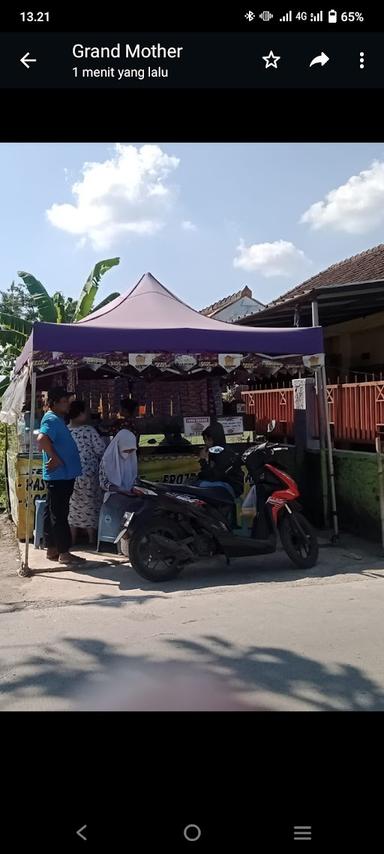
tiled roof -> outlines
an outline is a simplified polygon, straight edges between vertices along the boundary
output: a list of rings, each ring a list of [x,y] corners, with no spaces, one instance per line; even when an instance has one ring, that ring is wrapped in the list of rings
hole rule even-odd
[[[231,305],[243,297],[247,297],[252,298],[252,292],[247,285],[244,288],[236,293],[229,296],[201,310],[200,309],[200,313],[206,316],[211,316]]]
[[[302,283],[267,305],[267,309],[293,298],[299,297],[305,293],[321,287],[376,280],[384,279],[384,243],[335,264]]]

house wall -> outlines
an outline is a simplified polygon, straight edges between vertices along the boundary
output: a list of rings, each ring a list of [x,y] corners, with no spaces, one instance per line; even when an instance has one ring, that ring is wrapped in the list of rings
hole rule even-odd
[[[339,522],[341,529],[380,543],[381,536],[380,519],[379,484],[378,479],[377,458],[375,453],[334,450],[335,481]],[[320,470],[320,453],[315,451],[308,451],[301,467],[303,482],[302,487],[303,491],[304,505],[308,515],[315,524],[321,525],[322,521],[321,517],[322,495]]]
[[[334,460],[337,506],[340,529],[377,543],[381,542],[380,508],[377,458],[376,453],[334,450]],[[299,486],[304,513],[311,522],[319,528],[323,527],[323,504],[321,474],[321,461],[320,452],[315,450],[300,452],[295,446],[289,446],[289,450],[284,456],[284,467],[292,474]]]
[[[234,303],[224,308],[213,315],[214,319],[229,322],[234,322],[240,318],[253,314],[265,307],[255,299],[248,297],[242,297]]]
[[[353,368],[363,371],[368,371],[372,367],[384,364],[384,311],[370,316],[327,327],[324,330],[326,355],[328,356],[328,365],[334,367],[339,367],[341,371]]]

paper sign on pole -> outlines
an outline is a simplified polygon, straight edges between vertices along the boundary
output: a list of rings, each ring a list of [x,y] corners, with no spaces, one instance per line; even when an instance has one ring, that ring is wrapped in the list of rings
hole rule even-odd
[[[293,390],[294,398],[294,410],[306,410],[306,379],[297,379],[292,381]]]

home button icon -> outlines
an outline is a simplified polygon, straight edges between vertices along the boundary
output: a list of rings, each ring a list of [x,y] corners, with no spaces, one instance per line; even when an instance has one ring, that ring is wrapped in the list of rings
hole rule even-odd
[[[183,834],[185,839],[189,842],[194,842],[198,841],[201,837],[202,833],[201,829],[198,825],[194,824],[188,824],[184,829]]]

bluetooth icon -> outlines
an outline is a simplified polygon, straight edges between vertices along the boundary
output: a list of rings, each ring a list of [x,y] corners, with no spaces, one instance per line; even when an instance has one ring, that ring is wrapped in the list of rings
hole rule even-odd
[[[247,22],[252,22],[256,16],[254,12],[250,10],[243,16],[249,21]]]

